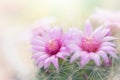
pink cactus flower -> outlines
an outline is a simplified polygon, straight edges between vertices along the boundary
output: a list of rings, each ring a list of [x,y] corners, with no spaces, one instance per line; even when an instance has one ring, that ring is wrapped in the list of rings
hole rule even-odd
[[[113,60],[109,59],[109,62],[105,63],[107,62],[103,61],[103,66],[106,67],[111,67],[112,65],[112,61]]]
[[[101,58],[107,63],[109,63],[109,60],[108,55],[109,55],[116,58],[117,57],[116,53],[115,44],[111,41],[115,39],[115,38],[111,36],[107,36],[107,35],[110,30],[107,28],[100,27],[98,28],[93,32],[93,30],[90,22],[89,21],[88,19],[85,25],[84,32],[80,31],[77,30],[77,31],[73,33],[73,34],[77,35],[74,38],[74,42],[73,40],[71,44],[69,44],[69,48],[70,47],[75,50],[75,52],[72,56],[70,62],[72,62],[77,59],[81,59],[80,60],[81,67],[85,66],[88,62],[89,64],[89,61],[93,60],[97,66],[100,66],[101,64]]]
[[[69,51],[66,46],[65,42],[67,42],[66,38],[65,40],[65,35],[62,30],[61,28],[56,28],[58,27],[50,28],[45,26],[43,27],[39,27],[33,30],[33,36],[31,40],[32,47],[33,53],[33,59],[35,59],[36,63],[39,67],[40,68],[44,67],[44,69],[48,68],[51,63],[53,64],[57,71],[58,69],[59,71],[59,62],[58,64],[59,59],[61,59],[65,60],[66,55],[70,54],[69,53]]]

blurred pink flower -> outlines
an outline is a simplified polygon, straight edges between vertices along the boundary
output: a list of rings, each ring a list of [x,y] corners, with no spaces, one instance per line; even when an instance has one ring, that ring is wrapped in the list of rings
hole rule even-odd
[[[48,68],[51,63],[52,63],[57,70],[59,70],[59,64],[58,62],[59,58],[64,60],[67,54],[68,56],[69,52],[69,51],[67,47],[66,46],[65,42],[67,42],[66,37],[65,39],[65,34],[63,32],[61,28],[56,28],[58,27],[51,28],[44,26],[43,27],[39,27],[33,30],[33,36],[31,40],[32,48],[34,54],[33,55],[33,59],[35,59],[36,63],[39,67],[40,68],[44,67],[45,69]]]
[[[90,60],[93,60],[97,66],[100,66],[101,64],[100,56],[107,64],[109,61],[108,55],[109,55],[116,58],[117,57],[116,54],[115,44],[111,41],[115,39],[115,38],[111,36],[107,36],[107,35],[110,30],[111,29],[101,27],[97,28],[93,33],[93,30],[91,24],[88,19],[85,25],[84,32],[80,31],[76,31],[77,34],[76,35],[74,38],[74,42],[70,44],[69,43],[69,47],[73,48],[75,51],[75,52],[71,58],[71,62],[72,62],[77,59],[79,58],[80,59],[80,63],[82,67],[86,65]],[[76,32],[72,33],[75,34],[75,33]]]
[[[111,32],[111,34],[113,34],[117,32],[119,32],[120,28],[120,11],[111,11],[99,9],[97,9],[93,15],[92,13],[91,19],[94,20],[96,20],[94,21],[98,23],[102,23],[106,24],[105,27],[110,28]],[[93,24],[94,24],[94,23],[93,22]]]
[[[38,30],[36,29],[41,30],[39,28],[40,26],[43,30],[43,26],[47,27],[46,28],[50,25],[51,25],[56,22],[56,18],[52,17],[47,17],[45,18],[44,18],[37,20],[31,24],[29,25],[28,26],[24,32],[22,32],[22,34],[20,38],[20,40],[25,41],[29,41],[31,38],[33,34],[32,33],[33,28],[35,30]],[[45,29],[44,28],[44,30],[45,30]],[[35,31],[35,32],[36,32],[37,31]]]
[[[115,25],[120,28],[120,12],[118,11],[119,12],[115,11],[111,11],[98,9],[96,11],[91,17],[100,21],[102,21],[106,23],[106,22],[112,25]]]

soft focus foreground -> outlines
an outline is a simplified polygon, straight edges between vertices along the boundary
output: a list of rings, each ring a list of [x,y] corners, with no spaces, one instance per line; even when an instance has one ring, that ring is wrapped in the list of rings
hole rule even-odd
[[[96,0],[36,0],[32,1],[28,0],[0,0],[0,28],[1,26],[0,35],[0,44],[1,42],[0,51],[0,80],[35,80],[35,79],[37,68],[35,67],[31,58],[32,53],[30,51],[30,46],[28,41],[24,42],[23,40],[22,42],[22,35],[28,28],[32,28],[29,26],[36,21],[40,19],[46,17],[50,17],[52,16],[58,19],[57,24],[62,26],[65,31],[69,28],[72,27],[77,27],[82,29],[83,24],[87,18],[93,14],[94,16],[94,14],[99,16],[104,13],[106,15],[108,13],[109,15],[109,11],[106,13],[107,12],[102,11],[99,15],[99,11],[98,13],[94,13],[95,9],[97,8],[101,8],[107,10],[107,9],[113,12],[119,11],[120,7],[119,5],[120,1],[118,0],[109,0],[111,1],[105,0],[98,0],[96,3]],[[119,80],[120,73],[119,64],[115,67],[117,70],[112,69],[109,76],[109,80]],[[100,17],[93,18],[95,17],[90,17],[91,21],[93,21],[92,25],[97,26],[105,22],[106,22],[107,19],[111,19],[111,18],[107,18],[111,16],[108,16],[105,20],[105,17],[105,16],[102,15],[102,17],[104,17],[104,19],[100,19],[102,18]],[[120,37],[120,31],[119,33],[120,28],[119,24],[115,25],[114,24],[116,30],[114,33],[119,39]],[[116,40],[118,41],[116,42],[118,46],[117,48],[119,54],[120,48],[120,40]],[[120,14],[118,12],[118,15],[114,14],[118,17],[115,18],[116,23],[118,20],[120,24],[120,17],[119,19]],[[71,80],[70,76],[67,80]],[[112,17],[114,20],[114,16]],[[95,19],[98,18],[97,20]]]

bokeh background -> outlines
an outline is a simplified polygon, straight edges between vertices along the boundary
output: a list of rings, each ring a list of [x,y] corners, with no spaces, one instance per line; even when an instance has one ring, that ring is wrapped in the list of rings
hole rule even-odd
[[[37,69],[34,64],[32,59],[31,58],[32,53],[31,53],[29,49],[30,47],[29,42],[21,40],[21,35],[28,29],[32,27],[29,27],[31,24],[40,19],[48,17],[55,17],[56,19],[56,24],[59,25],[65,29],[63,30],[66,30],[71,27],[74,27],[83,28],[86,18],[87,19],[97,10],[95,9],[100,9],[114,11],[120,11],[120,0],[0,0],[0,80],[35,80],[36,73]],[[116,75],[112,76],[110,80],[119,80],[120,78],[117,76],[120,76],[119,73],[116,73]]]

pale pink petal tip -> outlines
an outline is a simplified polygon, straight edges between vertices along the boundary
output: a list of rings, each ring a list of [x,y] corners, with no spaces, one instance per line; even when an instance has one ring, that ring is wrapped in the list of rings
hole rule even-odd
[[[87,20],[85,26],[85,30],[84,28],[86,35],[91,35],[92,33],[92,26],[89,20]]]

